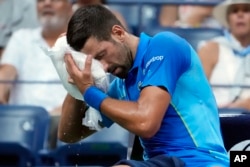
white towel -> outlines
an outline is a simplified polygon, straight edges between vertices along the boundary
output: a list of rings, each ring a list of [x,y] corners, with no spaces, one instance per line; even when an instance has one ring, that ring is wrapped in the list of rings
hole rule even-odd
[[[82,70],[84,67],[86,58],[86,54],[79,52],[73,50],[67,43],[66,36],[61,36],[63,37],[58,38],[56,42],[52,48],[50,49],[44,49],[46,54],[50,57],[54,65],[62,83],[64,87],[68,92],[70,95],[79,100],[80,100],[84,101],[82,93],[79,90],[76,86],[68,82],[69,75],[66,69],[66,65],[64,61],[64,56],[66,52],[67,52],[71,53],[74,60],[78,67]],[[95,85],[96,86],[105,92],[107,92],[107,91],[109,84],[109,78],[107,74],[105,72],[100,62],[94,59],[93,58],[91,69],[91,73],[92,73]],[[98,122],[98,121],[102,121],[102,117],[101,117],[100,113],[90,106],[89,108],[86,112],[85,116],[83,119],[83,125],[88,126],[90,129],[95,130],[100,130],[102,129]]]

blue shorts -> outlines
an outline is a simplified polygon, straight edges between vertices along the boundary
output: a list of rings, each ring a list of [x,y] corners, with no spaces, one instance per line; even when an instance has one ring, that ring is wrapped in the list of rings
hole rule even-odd
[[[145,161],[129,160],[122,160],[115,164],[116,165],[128,165],[132,167],[184,167],[185,165],[183,161],[176,157],[172,157],[165,155],[159,155]]]

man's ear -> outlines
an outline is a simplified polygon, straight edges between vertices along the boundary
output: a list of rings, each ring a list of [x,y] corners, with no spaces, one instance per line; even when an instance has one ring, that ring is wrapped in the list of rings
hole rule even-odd
[[[114,25],[112,28],[112,30],[111,35],[115,38],[122,42],[124,41],[125,31],[123,27],[122,29],[122,27],[118,25]]]

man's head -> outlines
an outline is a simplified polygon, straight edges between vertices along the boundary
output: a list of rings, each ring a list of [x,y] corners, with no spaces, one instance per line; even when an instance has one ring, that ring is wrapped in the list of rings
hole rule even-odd
[[[68,25],[67,38],[68,43],[75,49],[75,50],[80,51],[83,47],[88,38],[93,37],[97,38],[99,40],[107,40],[107,41],[111,39],[111,34],[112,28],[114,25],[118,25],[122,27],[123,27],[119,20],[117,19],[111,11],[104,7],[100,5],[89,5],[91,6],[81,8],[75,12],[71,19],[70,20]]]
[[[64,28],[65,27],[66,27],[69,20],[72,15],[72,7],[71,0],[37,0],[37,6],[38,18],[41,25],[44,29],[55,29],[55,30]]]
[[[76,0],[76,3],[81,6],[91,5],[98,4],[104,4],[107,2],[104,0]]]
[[[126,32],[124,28],[120,22],[110,10],[105,7],[101,5],[90,5],[85,7],[84,7],[77,10],[69,21],[67,33],[67,41],[70,46],[74,49],[91,55],[102,63],[106,72],[108,72],[121,78],[125,78],[129,70],[132,66],[133,62],[133,57],[130,40],[128,40],[130,35]]]

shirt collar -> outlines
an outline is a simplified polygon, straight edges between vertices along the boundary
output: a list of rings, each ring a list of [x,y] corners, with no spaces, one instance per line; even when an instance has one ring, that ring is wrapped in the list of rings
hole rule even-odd
[[[137,52],[136,53],[134,62],[133,67],[129,70],[131,71],[139,67],[142,61],[144,54],[147,50],[146,50],[151,38],[151,37],[145,34],[146,33],[141,33],[140,35],[139,44],[137,48]]]

